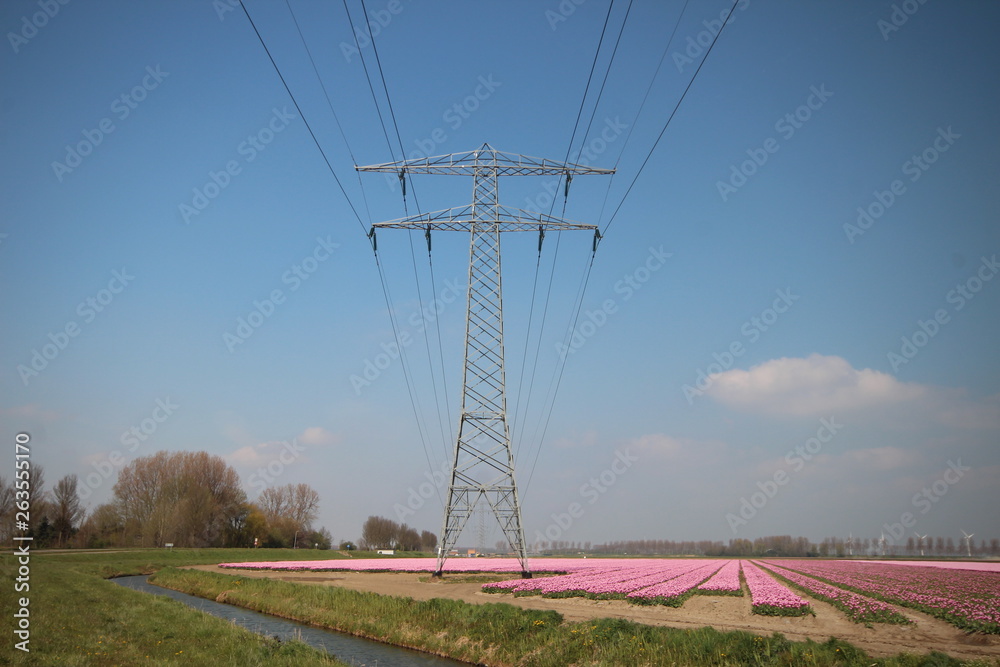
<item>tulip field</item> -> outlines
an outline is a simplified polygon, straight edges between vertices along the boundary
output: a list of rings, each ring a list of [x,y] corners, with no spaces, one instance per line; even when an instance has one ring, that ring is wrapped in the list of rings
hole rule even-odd
[[[714,575],[698,587],[697,593],[709,595],[731,595],[740,596],[743,594],[741,584],[740,575],[741,569],[739,560],[729,560]]]
[[[839,608],[854,622],[863,623],[879,622],[904,624],[909,622],[906,618],[886,603],[823,582],[817,579],[768,563],[772,567],[763,568],[814,597],[828,602]]]
[[[742,572],[751,596],[751,602],[754,613],[769,615],[792,616],[803,615],[812,611],[809,607],[808,602],[780,583],[758,566],[748,561],[741,563]]]
[[[785,568],[829,583],[838,588],[855,592],[865,597],[919,610],[944,620],[962,629],[1000,635],[1000,573],[994,564],[965,563],[964,567],[904,566],[882,562],[778,560],[769,563],[777,568]]]
[[[813,613],[810,598],[831,604],[856,623],[910,623],[893,605],[923,611],[963,629],[1000,635],[1000,567],[992,563],[881,562],[877,561],[790,559],[749,560],[685,558],[591,559],[547,558],[531,561],[534,579],[509,578],[481,585],[483,592],[518,596],[533,595],[554,598],[579,597],[602,600],[615,599],[637,604],[681,607],[693,594],[749,596],[751,612],[764,615],[797,616]],[[435,558],[357,559],[348,560],[229,563],[219,565],[224,568],[260,570],[431,572],[436,568]],[[446,573],[488,573],[517,575],[521,567],[516,559],[490,558],[450,558],[446,565]]]

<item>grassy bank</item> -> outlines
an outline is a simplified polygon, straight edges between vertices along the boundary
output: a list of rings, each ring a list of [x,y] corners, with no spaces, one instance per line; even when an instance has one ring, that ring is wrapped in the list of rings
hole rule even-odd
[[[688,630],[647,626],[615,618],[568,624],[554,611],[529,610],[502,603],[476,605],[445,599],[418,601],[409,598],[377,595],[338,588],[186,570],[166,569],[154,575],[155,583],[206,598],[217,599],[259,611],[487,665],[530,665],[540,667],[556,667],[566,665],[695,665],[732,666],[825,665],[901,667],[948,667],[964,664],[941,654],[907,655],[878,659],[845,642],[792,642],[777,634],[766,638],[743,632],[720,632],[710,628]]]
[[[277,642],[202,613],[176,601],[129,590],[104,580],[110,576],[148,573],[173,565],[218,562],[222,560],[255,560],[304,559],[314,552],[283,550],[158,550],[120,552],[32,553],[30,563],[29,592],[14,592],[17,562],[9,552],[0,555],[0,572],[5,590],[0,596],[0,616],[4,617],[0,664],[27,665],[193,665],[234,666],[241,665],[319,666],[343,665],[321,652],[298,642]],[[18,597],[30,598],[30,654],[15,649],[11,623]],[[327,559],[332,552],[322,552]]]

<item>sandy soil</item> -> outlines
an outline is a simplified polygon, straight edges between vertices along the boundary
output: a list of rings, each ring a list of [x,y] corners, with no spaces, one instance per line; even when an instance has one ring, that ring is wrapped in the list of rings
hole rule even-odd
[[[749,597],[693,596],[680,609],[661,606],[640,606],[617,600],[599,601],[580,598],[549,599],[536,596],[523,597],[482,593],[480,583],[452,583],[429,579],[428,574],[368,572],[283,572],[223,569],[209,564],[191,568],[250,577],[265,577],[300,583],[335,586],[387,595],[408,596],[416,599],[449,598],[474,603],[505,602],[527,608],[556,610],[568,621],[582,621],[594,618],[622,618],[646,624],[685,628],[711,626],[720,630],[742,630],[765,635],[778,632],[793,640],[811,639],[822,642],[833,636],[848,641],[876,656],[889,656],[900,652],[923,653],[938,650],[960,659],[968,660],[982,658],[1000,659],[1000,637],[993,635],[970,635],[938,619],[906,608],[897,609],[916,624],[911,626],[876,624],[873,629],[851,622],[834,606],[815,600],[809,600],[817,615],[792,618],[759,616],[751,613]]]

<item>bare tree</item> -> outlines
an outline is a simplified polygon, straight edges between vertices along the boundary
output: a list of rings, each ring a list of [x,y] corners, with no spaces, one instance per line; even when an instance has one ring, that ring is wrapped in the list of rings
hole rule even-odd
[[[304,534],[311,531],[313,521],[318,517],[319,494],[306,483],[293,484],[266,488],[257,499],[257,504],[267,520],[271,544],[291,546],[296,543],[296,534],[300,533]]]
[[[64,546],[67,542],[76,532],[83,519],[86,512],[82,506],[77,490],[78,480],[75,474],[64,476],[53,488],[52,516],[53,529],[56,535],[58,545]]]
[[[170,542],[185,546],[217,546],[224,545],[233,516],[241,512],[247,500],[237,473],[219,457],[202,452],[162,452],[136,459],[123,468],[114,487],[115,498],[124,512],[125,534],[129,544],[137,542],[148,547]]]
[[[48,503],[47,494],[44,489],[44,468],[40,465],[32,465],[30,469],[28,496],[29,511],[32,524],[36,527],[50,510]]]
[[[370,516],[362,526],[362,548],[367,550],[388,549],[394,548],[399,534],[400,526],[395,522],[384,517]]]
[[[318,493],[307,484],[300,483],[293,486],[289,484],[291,495],[291,517],[305,530],[310,529],[313,521],[317,518],[320,498]]]
[[[291,500],[286,487],[267,487],[259,496],[256,503],[269,522],[276,519],[289,516],[291,509]]]
[[[90,514],[84,522],[77,536],[78,544],[90,548],[100,548],[106,546],[113,546],[122,544],[125,525],[123,514],[120,505],[112,502],[97,506]]]
[[[420,549],[421,543],[420,534],[414,529],[404,524],[399,527],[397,536],[396,545],[400,550],[407,551],[415,551]]]
[[[425,530],[421,532],[421,550],[424,551],[434,552],[436,549],[438,540],[437,535],[429,531]]]

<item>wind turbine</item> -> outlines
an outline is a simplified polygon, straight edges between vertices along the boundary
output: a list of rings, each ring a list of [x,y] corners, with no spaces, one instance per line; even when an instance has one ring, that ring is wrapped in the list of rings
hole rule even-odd
[[[967,556],[971,559],[971,539],[975,534],[968,534],[963,530],[961,530],[962,533],[966,542],[967,550]]]
[[[879,540],[879,545],[882,557],[885,557],[885,541],[884,531],[883,531]]]
[[[924,555],[924,541],[928,535],[920,535],[914,532],[914,534],[918,539],[918,549],[919,547],[921,557],[925,556]]]
[[[853,557],[853,537],[852,533],[849,533],[849,538],[847,542],[849,553],[850,556]]]

